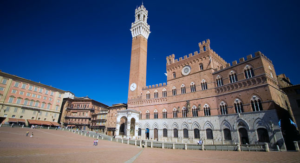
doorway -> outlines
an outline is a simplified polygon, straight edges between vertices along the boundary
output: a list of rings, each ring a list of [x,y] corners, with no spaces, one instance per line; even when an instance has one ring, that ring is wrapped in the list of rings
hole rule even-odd
[[[131,119],[130,128],[130,135],[133,136],[135,135],[135,119],[133,118]]]
[[[154,130],[154,140],[158,140],[158,129],[156,127]]]
[[[239,130],[240,140],[241,144],[249,144],[248,134],[246,129],[244,128],[240,128]]]

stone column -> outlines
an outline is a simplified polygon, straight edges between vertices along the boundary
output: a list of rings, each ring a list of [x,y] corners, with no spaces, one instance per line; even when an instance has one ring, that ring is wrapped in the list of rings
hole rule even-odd
[[[187,143],[185,143],[185,150],[187,150]]]
[[[153,148],[153,141],[151,141],[151,148]]]
[[[297,141],[294,141],[295,149],[298,153],[299,151],[299,146]]]
[[[175,143],[173,141],[173,149],[175,149]]]
[[[162,142],[162,149],[164,149],[164,142]]]
[[[265,148],[266,152],[269,152],[269,147],[268,143],[265,143]]]

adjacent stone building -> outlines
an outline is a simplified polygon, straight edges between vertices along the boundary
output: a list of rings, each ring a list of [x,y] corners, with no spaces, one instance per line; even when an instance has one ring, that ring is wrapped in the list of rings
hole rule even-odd
[[[240,58],[238,61],[233,61],[232,64],[228,63],[222,58],[212,49],[210,39],[199,43],[199,50],[178,59],[176,59],[174,54],[166,57],[167,83],[163,83],[147,86],[146,85],[147,42],[150,32],[150,26],[147,24],[148,12],[143,5],[135,9],[135,21],[132,25],[131,31],[132,35],[132,46],[129,83],[128,92],[128,110],[118,111],[116,133],[117,137],[123,136],[135,139],[145,139],[176,142],[193,143],[201,139],[207,144],[251,144],[268,142],[273,145],[278,144],[283,150],[286,149],[285,142],[288,148],[293,148],[293,144],[288,135],[284,131],[290,125],[286,122],[291,116],[288,110],[290,106],[287,96],[278,85],[278,81],[273,63],[270,59],[260,52]],[[278,123],[281,119],[282,124],[280,129]]]
[[[126,110],[127,108],[127,104],[121,103],[119,104],[115,104],[108,108],[107,121],[106,125],[107,131],[107,135],[114,136],[115,136],[116,127],[117,123],[117,117],[118,111]],[[124,125],[125,121],[123,118],[120,123],[120,125]],[[124,130],[120,131],[123,132],[124,132]],[[123,127],[122,129],[124,129]]]
[[[0,120],[2,124],[10,124],[31,125],[54,126],[59,126],[58,121],[60,114],[60,110],[64,93],[65,91],[43,84],[26,79],[13,75],[6,73],[0,71]]]

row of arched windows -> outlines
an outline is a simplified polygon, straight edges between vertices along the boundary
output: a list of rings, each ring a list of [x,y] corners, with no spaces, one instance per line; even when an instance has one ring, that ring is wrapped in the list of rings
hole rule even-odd
[[[254,77],[254,72],[251,66],[247,65],[246,65],[244,69],[244,74],[246,79],[248,79]],[[230,71],[229,75],[229,79],[230,83],[233,83],[238,81],[237,75],[236,75],[235,71],[231,70],[233,71]],[[217,87],[223,86],[223,80],[221,76],[219,74],[216,79]]]
[[[245,77],[248,79],[249,78],[253,77],[254,75],[253,69],[248,65],[247,65],[244,70]],[[232,69],[229,74],[229,79],[230,83],[233,83],[238,81],[238,79],[236,74]],[[219,74],[216,79],[217,88],[218,87],[223,86],[223,80],[221,76]],[[208,89],[207,82],[203,79],[201,82],[201,90],[206,90]],[[190,85],[190,92],[196,92],[196,86],[194,82],[193,81]],[[186,87],[183,83],[181,86],[181,94],[186,94]],[[173,96],[177,95],[177,90],[175,86],[173,86],[172,90],[172,94]],[[167,97],[167,92],[165,88],[164,89],[162,93],[162,97]],[[146,99],[150,99],[150,93],[149,90],[146,94]],[[156,89],[154,93],[154,98],[158,98],[158,93]],[[175,75],[176,77],[176,74],[172,74]]]
[[[257,96],[253,96],[251,99],[251,105],[252,111],[256,112],[257,111],[261,111],[263,110],[261,101]],[[242,113],[244,112],[243,105],[242,101],[240,99],[236,99],[234,102],[234,105],[235,113]],[[223,115],[227,115],[228,113],[227,104],[223,101],[222,101],[219,106],[220,114]],[[203,107],[204,116],[211,116],[211,110],[209,105],[207,104],[206,103]],[[194,117],[198,117],[198,115],[199,107],[197,107],[194,105],[191,110],[192,112],[192,116]],[[173,118],[178,118],[178,113],[180,113],[180,110],[177,108],[173,108],[173,114],[172,112]],[[183,118],[187,117],[187,112],[189,111],[185,108],[187,107],[183,107],[181,111],[182,116]],[[162,113],[163,117],[162,115],[163,118],[168,118],[167,115],[167,111],[165,108]],[[158,112],[155,108],[154,113],[154,119],[158,119]],[[150,113],[148,109],[146,112],[146,119],[150,119]],[[141,115],[140,118],[142,118]]]

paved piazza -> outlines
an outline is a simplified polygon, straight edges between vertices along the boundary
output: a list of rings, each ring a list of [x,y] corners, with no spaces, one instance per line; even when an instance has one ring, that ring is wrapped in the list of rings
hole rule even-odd
[[[222,162],[300,162],[300,152],[244,152],[210,151],[200,151],[161,149],[144,149],[130,145],[107,141],[103,140],[99,140],[99,144],[97,147],[93,146],[93,138],[84,137],[70,132],[62,131],[38,129],[26,129],[18,128],[0,127],[0,162],[64,162],[142,162]],[[34,133],[34,137],[32,138],[25,136],[27,130]]]

